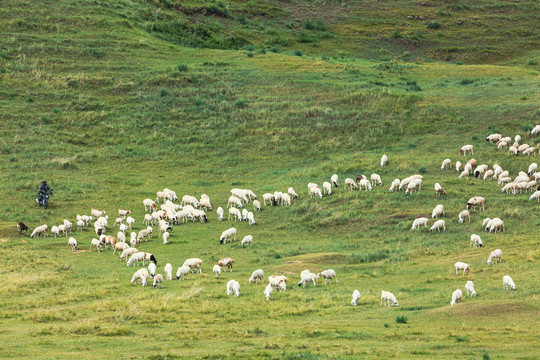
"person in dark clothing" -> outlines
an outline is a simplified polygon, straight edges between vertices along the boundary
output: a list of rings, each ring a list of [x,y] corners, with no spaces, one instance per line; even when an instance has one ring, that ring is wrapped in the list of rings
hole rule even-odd
[[[49,186],[46,182],[46,180],[43,180],[41,185],[39,186],[38,193],[38,197],[36,200],[40,206],[42,205],[42,201],[45,195],[51,195],[52,193],[52,191]]]

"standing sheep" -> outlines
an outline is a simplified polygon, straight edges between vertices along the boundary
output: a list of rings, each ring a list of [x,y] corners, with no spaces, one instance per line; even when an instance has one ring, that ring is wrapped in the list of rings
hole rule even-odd
[[[467,273],[471,273],[470,265],[463,262],[456,262],[454,266],[456,271],[456,275],[459,275],[459,271],[462,270],[464,275]]]
[[[224,211],[222,207],[218,207],[217,211],[216,212],[217,216],[218,214],[218,220],[221,221],[223,220],[223,217]]]
[[[257,283],[259,279],[263,280],[264,278],[264,271],[261,269],[259,269],[254,271],[249,279],[249,282],[250,284],[254,282]]]
[[[482,197],[477,196],[477,197],[470,198],[467,203],[467,208],[469,211],[472,207],[473,210],[477,207],[482,209],[484,212],[485,208],[484,205],[485,201],[486,200]]]
[[[226,294],[229,295],[234,292],[237,298],[239,296],[239,292],[240,286],[239,282],[235,280],[230,280],[227,284],[227,289]]]
[[[463,223],[465,218],[467,217],[470,223],[470,212],[467,210],[462,210],[458,215],[458,219],[459,223]]]
[[[468,152],[474,156],[473,145],[464,145],[464,147],[463,145],[459,151],[459,156],[468,154],[466,153]]]
[[[467,294],[468,296],[475,297],[476,295],[476,293],[474,287],[474,283],[471,281],[467,281],[465,285],[465,290],[466,288]]]
[[[222,258],[224,259],[220,259],[217,263],[217,265],[221,267],[221,268],[226,267],[225,272],[228,268],[229,269],[231,273],[233,271],[233,267],[234,259],[232,258]]]
[[[172,271],[173,269],[171,264],[169,263],[167,263],[164,268],[164,269],[166,276],[167,280],[172,280]]]
[[[457,303],[462,302],[462,291],[458,289],[454,291],[452,295],[452,300],[450,304],[452,306],[456,304]]]
[[[382,167],[386,166],[387,162],[388,162],[388,158],[386,154],[383,154],[381,158],[380,165]]]
[[[202,275],[202,271],[201,266],[203,262],[203,260],[196,258],[189,258],[191,259],[187,259],[183,264],[183,266],[188,266],[191,270],[192,273],[195,268],[197,273],[201,273]]]
[[[72,251],[76,251],[77,245],[78,245],[76,239],[72,237],[70,237],[68,241],[68,248],[71,247],[72,249]]]
[[[163,276],[162,274],[158,274],[154,276],[153,288],[156,289],[159,284],[162,289],[163,287]]]
[[[331,185],[329,182],[323,182],[323,192],[329,195],[331,195],[332,194]]]
[[[266,287],[264,291],[264,295],[265,295],[267,301],[271,299],[271,295],[274,289],[272,285],[272,284],[269,283]]]
[[[254,211],[260,211],[261,209],[261,205],[259,201],[254,199],[253,204]]]
[[[325,285],[327,282],[327,280],[330,280],[330,283],[332,283],[332,279],[335,279],[336,285],[338,282],[336,272],[332,269],[327,269],[329,270],[325,270],[317,274],[317,277],[323,277],[325,281]]]
[[[213,276],[215,279],[219,279],[218,278],[221,273],[221,266],[220,266],[217,264],[216,263],[213,267],[212,272],[213,272]]]
[[[436,229],[438,233],[442,227],[444,233],[445,229],[445,220],[439,220],[435,222],[430,229],[430,232],[434,232]]]
[[[381,296],[381,301],[380,306],[382,305],[383,301],[385,302],[385,306],[390,306],[388,307],[394,306],[398,307],[398,301],[397,301],[395,296],[390,292],[386,291],[382,291]]]
[[[180,267],[179,267],[177,271],[176,276],[177,280],[181,280],[179,279],[182,278],[182,280],[188,280],[189,275],[190,271],[191,270],[189,266],[185,265],[184,265]]]
[[[412,225],[411,230],[414,230],[418,228],[423,225],[425,227],[427,227],[427,222],[428,224],[429,219],[424,217],[421,217],[414,220]]]
[[[381,186],[383,185],[382,182],[380,175],[376,174],[372,174],[370,177],[372,186]]]
[[[294,189],[295,188],[289,187],[287,192],[290,197],[294,199],[298,198],[298,196]],[[260,208],[260,204],[259,202],[259,206]]]
[[[516,286],[512,279],[509,275],[505,275],[503,278],[503,287],[504,289],[508,289],[515,290],[516,288]]]
[[[441,170],[445,170],[452,167],[451,160],[447,158],[448,159],[443,160],[442,164],[441,165]]]
[[[337,174],[333,174],[331,177],[331,182],[336,189],[338,186],[338,176]]]
[[[434,188],[436,192],[436,196],[445,195],[446,195],[446,192],[444,191],[439,183],[435,183]]]
[[[477,247],[482,247],[483,245],[481,238],[476,234],[472,234],[470,238],[470,246]]]
[[[498,249],[496,249],[490,253],[490,255],[487,261],[487,264],[490,265],[493,263],[497,262],[501,262],[502,258],[502,250]]]
[[[350,189],[352,191],[354,189],[358,189],[358,186],[354,180],[350,178],[346,178],[344,182],[345,190]]]
[[[444,206],[441,204],[440,204],[436,206],[432,212],[432,218],[440,217],[440,216],[444,215]]]
[[[30,237],[30,238],[34,238],[36,235],[45,237],[47,232],[48,227],[45,223],[44,225],[39,226],[34,229]]]
[[[241,243],[242,247],[250,245],[252,245],[253,240],[253,236],[251,235],[247,235],[242,239]]]
[[[354,290],[354,291],[352,295],[351,305],[353,306],[357,306],[357,303],[361,296],[360,292],[358,290]]]

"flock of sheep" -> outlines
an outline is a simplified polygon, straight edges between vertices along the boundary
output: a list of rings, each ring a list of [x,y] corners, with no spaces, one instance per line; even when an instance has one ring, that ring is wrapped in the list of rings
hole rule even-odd
[[[144,267],[136,271],[131,278],[131,283],[141,283],[143,287],[153,277],[153,288],[162,287],[164,280],[172,280],[173,264],[167,263],[164,268],[165,277],[156,272],[158,262],[153,254],[138,250],[142,242],[151,238],[156,225],[165,245],[167,244],[172,226],[198,220],[203,223],[208,221],[207,212],[213,209],[209,197],[203,193],[199,199],[190,195],[183,196],[180,202],[175,192],[169,189],[157,192],[157,200],[147,199],[142,201],[145,213],[142,223],[148,226],[138,232],[131,231],[135,223],[130,210],[120,209],[112,227],[118,226],[116,237],[105,234],[112,229],[105,211],[92,209],[89,215],[76,215],[76,225],[80,232],[93,221],[96,237],[90,241],[90,249],[99,252],[104,248],[120,253],[119,257],[129,266],[149,263],[148,268]],[[498,186],[504,185],[501,191],[509,193],[536,190],[528,199],[540,201],[540,172],[536,172],[537,164],[532,162],[527,173],[521,172],[512,180],[509,173],[496,163],[491,170],[487,164],[478,165],[476,159],[471,159],[463,165],[459,160],[454,164],[460,178],[471,176],[485,180],[498,180]],[[261,205],[254,192],[248,189],[231,189],[227,204],[228,220],[245,221],[252,225],[256,224],[254,213],[244,208],[251,201],[255,213],[261,210]],[[372,174],[369,179],[363,175],[356,175],[356,179],[346,178],[343,185],[346,190],[360,190],[372,191],[373,187],[383,185],[381,177],[377,174]],[[389,193],[401,191],[410,194],[422,190],[423,176],[416,174],[401,180],[395,178],[389,189]],[[265,193],[262,197],[265,206],[288,206],[299,196],[291,186],[286,192]],[[320,277],[337,283],[337,274],[332,268],[316,274],[308,270],[301,271],[298,286],[315,285]],[[322,183],[322,190],[316,183],[308,183],[307,188],[309,196],[322,198],[323,194],[331,195],[334,188],[338,188],[339,175],[333,174],[328,182]],[[176,280],[187,280],[191,272],[202,273],[202,260],[198,258],[189,258],[176,271]],[[270,275],[263,294],[268,301],[274,290],[286,291],[287,277],[282,275]],[[468,200],[466,208],[457,215],[459,224],[471,218],[470,210],[485,210],[485,198],[476,196]],[[433,209],[431,218],[436,219],[430,228],[430,232],[446,231],[446,222],[439,218],[445,215],[443,204],[439,204]],[[222,258],[212,268],[213,277],[217,279],[223,271],[233,271],[234,258]],[[495,233],[504,230],[504,222],[499,218],[485,218],[482,223],[483,230]],[[521,137],[517,135],[509,153],[533,155],[535,148],[524,144],[520,145]],[[62,224],[51,226],[50,233],[56,237],[71,233],[73,225],[67,218]],[[219,238],[219,244],[236,241],[237,229],[232,227],[222,232]],[[511,139],[498,134],[491,134],[485,140],[498,144],[498,148],[506,148]],[[398,306],[398,301],[391,292],[382,291],[380,305]],[[226,294],[239,296],[240,283],[233,279],[226,284]],[[470,264],[459,261],[454,264],[456,275],[471,273]],[[427,226],[430,219],[420,216],[413,221],[411,231]],[[487,263],[491,265],[502,260],[502,250],[496,249],[490,253]],[[49,227],[45,224],[34,228],[30,238],[47,235]],[[264,278],[264,271],[258,268],[252,274],[247,283],[257,283]],[[510,275],[504,275],[503,288],[515,290],[516,286]],[[469,246],[482,247],[483,243],[479,235],[471,234]],[[452,295],[451,306],[462,301],[463,293],[459,288]],[[465,145],[459,151],[459,155],[474,154],[473,145]],[[465,286],[468,296],[476,296],[473,282],[468,280]],[[245,235],[241,242],[242,247],[253,245],[253,235]],[[434,187],[436,196],[445,196],[447,191],[437,182]],[[358,290],[353,291],[351,305],[356,306],[361,296]],[[69,237],[68,245],[74,252],[79,244],[74,237]],[[446,158],[441,165],[442,170],[452,169],[452,161]],[[218,221],[224,220],[224,209],[220,206],[216,211]],[[383,155],[379,166],[387,166],[388,155]],[[22,221],[17,228],[22,233],[28,229]],[[540,124],[531,131],[532,135],[540,132]],[[128,243],[126,235],[129,231],[131,236]],[[164,203],[157,207],[160,200]]]

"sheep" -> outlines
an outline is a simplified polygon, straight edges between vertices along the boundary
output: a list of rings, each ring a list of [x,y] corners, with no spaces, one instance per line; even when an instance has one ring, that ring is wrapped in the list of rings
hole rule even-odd
[[[472,234],[470,238],[470,246],[477,247],[482,247],[483,245],[483,243],[479,235],[475,234]]]
[[[222,232],[221,236],[220,237],[220,244],[223,244],[227,242],[228,239],[230,243],[231,242],[232,242],[234,237],[234,241],[236,241],[236,237],[237,229],[233,227]]]
[[[443,160],[441,166],[441,170],[447,170],[445,169],[450,168],[452,167],[451,160],[448,158]]]
[[[531,131],[530,134],[533,135],[540,133],[540,125],[536,125]]]
[[[531,163],[529,167],[528,168],[528,173],[527,171],[528,176],[532,176],[532,174],[536,172],[538,166],[537,163]]]
[[[148,266],[149,274],[150,272],[150,277],[154,278],[157,267],[156,266],[154,263],[150,263]]]
[[[372,191],[372,186],[370,182],[366,179],[361,179],[359,182],[360,191],[363,188],[365,188],[366,191]],[[354,183],[356,189],[358,189],[358,187]]]
[[[452,300],[450,304],[452,306],[456,304],[457,303],[462,302],[462,291],[459,289],[458,289],[454,291],[452,295]]]
[[[463,223],[465,218],[467,217],[469,222],[470,222],[470,212],[467,210],[462,210],[458,215],[458,219],[459,223]]]
[[[21,234],[25,234],[28,229],[28,227],[22,222],[18,222],[17,225],[17,229],[20,235]]]
[[[218,278],[221,273],[221,268],[218,264],[214,265],[212,270],[213,274],[213,276],[215,279],[219,279]]]
[[[511,146],[508,150],[508,154],[518,155],[518,151],[519,152],[517,147]]]
[[[517,135],[514,137],[514,141],[519,143],[521,140],[521,136],[519,135]]]
[[[242,208],[243,206],[243,204],[241,200],[237,197],[233,195],[231,195],[228,200],[227,207],[233,207]]]
[[[484,174],[483,180],[492,179],[494,178],[494,171],[492,170],[487,170]]]
[[[148,226],[148,225],[153,223],[153,218],[151,214],[145,214],[144,218],[142,222],[143,223]]]
[[[97,210],[92,208],[91,212],[91,216],[97,218],[102,217],[107,213],[104,210],[102,211]]]
[[[281,197],[281,205],[284,206],[290,206],[291,204],[291,198],[288,193],[283,193]]]
[[[182,200],[181,205],[183,206],[187,204],[191,205],[196,208],[200,205],[199,204],[198,199],[193,196],[188,195],[184,195],[182,198]]]
[[[72,249],[72,251],[76,251],[77,245],[78,245],[76,239],[72,237],[70,237],[68,241],[67,247],[69,248],[70,246]]]
[[[457,161],[456,163],[456,167],[454,168],[456,168],[456,172],[460,172],[462,164],[461,161]]]
[[[376,185],[381,186],[383,185],[382,182],[380,175],[376,174],[372,174],[370,177],[371,181],[371,183],[374,187]]]
[[[241,203],[248,203],[249,201],[248,197],[246,195],[244,190],[240,189],[231,189],[231,191],[230,191],[232,195],[238,198],[243,202]]]
[[[252,245],[253,240],[253,236],[252,235],[248,235],[244,237],[241,242],[242,247],[249,245]]]
[[[329,270],[325,270],[317,274],[317,278],[322,276],[324,279],[326,285],[328,278],[330,281],[330,283],[332,283],[332,279],[335,279],[336,285],[338,282],[337,277],[335,271],[332,269],[327,269]]]
[[[470,265],[463,262],[456,262],[454,266],[456,271],[456,275],[459,275],[459,271],[462,270],[464,275],[467,273],[471,273]]]
[[[165,203],[165,200],[172,200],[171,196],[167,193],[162,191],[158,191],[157,194],[157,196],[155,202],[158,203],[160,199],[164,200]]]
[[[153,288],[157,288],[157,287],[159,284],[162,289],[163,287],[163,276],[162,274],[158,274],[156,275],[155,275],[153,283]]]
[[[331,182],[336,189],[338,186],[338,176],[337,174],[333,174],[331,177]]]
[[[530,147],[528,148],[523,151],[523,155],[528,155],[526,156],[534,155],[535,149],[536,151],[535,147]]]
[[[382,167],[386,166],[387,162],[388,162],[388,158],[386,154],[383,154],[380,161],[380,166]]]
[[[67,232],[68,228],[65,224],[62,224],[58,225],[58,227],[59,233],[65,235],[67,238]]]
[[[185,265],[184,265],[180,267],[179,267],[176,273],[176,276],[177,280],[181,280],[179,279],[182,278],[182,280],[188,280],[189,278],[189,274],[191,269],[189,266]]]
[[[120,224],[119,229],[122,233],[124,233],[129,230],[129,226],[125,224]]]
[[[261,209],[261,205],[259,201],[254,199],[253,204],[254,211],[260,211]]]
[[[249,189],[243,189],[243,192],[246,197],[251,200],[253,199],[257,199],[257,197],[253,191]]]
[[[144,229],[138,232],[137,237],[137,242],[139,242],[143,239],[150,239],[151,236],[153,231],[152,230],[151,228],[146,228],[148,229]]]
[[[114,245],[113,250],[113,254],[115,254],[117,250],[121,250],[124,251],[126,249],[130,248],[130,247],[127,243],[123,242],[118,242]]]
[[[503,278],[503,289],[508,289],[515,290],[516,288],[516,286],[512,279],[509,275],[505,275]]]
[[[504,141],[500,141],[497,143],[497,147],[499,150],[505,148],[503,149],[508,149],[508,143]]]
[[[265,295],[267,301],[270,300],[272,292],[273,292],[274,288],[273,289],[272,284],[268,284],[265,289],[264,291],[264,295]]]
[[[209,211],[213,209],[213,208],[209,200],[207,199],[202,199],[202,197],[199,203],[199,206],[202,210],[203,208]]]
[[[294,189],[295,188],[289,187],[287,192],[290,197],[294,199],[298,198],[298,196]],[[259,202],[259,206],[260,208],[260,204]]]
[[[254,271],[253,272],[251,276],[248,281],[250,284],[254,282],[257,283],[259,279],[263,280],[264,278],[264,272],[262,269],[258,269]]]
[[[429,218],[421,217],[414,220],[412,225],[411,230],[414,230],[418,228],[423,225],[425,227],[427,227],[428,219]]]
[[[276,205],[276,201],[274,195],[269,193],[265,193],[264,195],[263,193],[263,198],[264,206],[266,206],[266,203],[267,201],[271,203],[270,204],[271,206]]]
[[[540,203],[540,190],[536,190],[529,198],[529,201],[536,199],[538,203],[539,201]]]
[[[495,250],[491,252],[487,262],[488,265],[491,265],[492,263],[501,262],[502,258],[502,250],[498,249]]]
[[[398,189],[400,182],[400,181],[397,177],[396,179],[392,181],[391,186],[389,189],[390,194],[391,193],[394,192]]]
[[[382,305],[383,301],[385,302],[385,306],[390,306],[388,307],[394,306],[398,307],[398,302],[395,297],[391,292],[386,291],[382,291],[381,296],[381,301],[380,306]]]
[[[232,216],[233,220],[237,220],[236,221],[240,220],[241,222],[241,213],[239,209],[233,207],[229,208],[228,213],[229,213],[228,220],[232,220],[231,219]]]
[[[91,251],[93,248],[99,252],[103,244],[102,243],[102,242],[95,238],[91,240],[90,249]]]
[[[67,232],[68,230],[70,234],[71,233],[72,225],[73,224],[66,219],[64,219],[63,223]],[[67,234],[66,235],[67,237]]]
[[[163,240],[163,244],[168,244],[168,240],[170,235],[168,231],[165,231],[162,236]]]
[[[274,288],[279,287],[281,283],[286,283],[287,281],[287,277],[282,275],[278,276],[276,275],[272,275],[268,277],[269,282]]]
[[[467,208],[469,211],[472,207],[473,211],[476,207],[483,209],[481,210],[485,210],[484,203],[485,203],[485,199],[482,197],[477,196],[477,197],[470,198],[467,203]]]
[[[232,258],[222,258],[224,259],[220,259],[217,263],[218,266],[222,267],[226,267],[225,271],[227,271],[228,268],[229,269],[231,273],[233,271],[233,267],[234,259]]]
[[[436,229],[438,233],[442,227],[444,233],[445,229],[445,220],[439,220],[435,222],[430,229],[430,232],[434,232]]]
[[[502,137],[502,135],[500,134],[490,134],[486,139],[486,141],[493,142],[491,143],[499,141]]]
[[[331,187],[332,189],[332,187],[330,183],[328,182],[323,182],[323,192],[329,195],[333,194],[332,193]]]
[[[474,167],[478,166],[477,165],[477,163],[476,159],[472,158],[468,160],[467,163],[468,164],[469,164],[471,168]]]
[[[441,204],[440,204],[436,206],[432,212],[432,218],[435,218],[444,215],[444,206]]]
[[[468,152],[474,156],[473,145],[464,145],[464,147],[463,145],[459,151],[459,155],[466,155],[467,151]]]
[[[135,232],[131,232],[130,237],[130,244],[131,246],[135,246],[138,242],[137,238],[137,234]]]
[[[227,284],[227,289],[226,294],[229,295],[234,292],[237,298],[239,296],[239,292],[240,286],[239,282],[235,280],[230,280]]]
[[[523,145],[519,145],[518,148],[518,152],[523,152],[529,148],[531,147],[527,144],[521,144]]]
[[[143,287],[146,282],[145,279],[147,280],[149,276],[148,271],[146,268],[144,268],[137,270],[133,275],[131,280],[131,284],[138,283],[140,280],[143,284]]]
[[[130,256],[138,252],[138,249],[137,249],[133,247],[129,247],[125,249],[124,249],[120,256],[120,261],[124,260],[125,258],[127,262],[127,260]]]
[[[106,217],[100,217],[95,221],[94,225],[98,224],[99,225],[104,229],[106,229],[108,226],[108,216]]]
[[[254,218],[254,214],[252,212],[248,212],[247,219],[249,223],[249,225],[255,225],[256,223]]]
[[[301,279],[299,283],[298,284],[299,288],[301,286],[305,287],[306,283],[312,282],[314,285],[315,287],[316,285],[316,280],[319,276],[318,275],[313,273],[308,270],[305,270],[301,272]]]
[[[309,193],[311,197],[317,197],[322,198],[323,195],[322,194],[321,189],[317,186],[313,186],[309,188]]]
[[[52,226],[50,232],[56,239],[57,235],[59,235],[59,230],[58,226]]]
[[[466,288],[467,294],[468,296],[475,297],[476,295],[476,293],[474,287],[474,283],[471,281],[467,281],[465,285],[465,290]]]
[[[356,177],[356,182],[358,183],[362,180],[367,180],[367,177],[364,175],[357,174]]]
[[[166,276],[167,280],[172,280],[172,265],[169,263],[167,263],[164,268],[164,269]]]
[[[194,222],[197,217],[201,223],[207,222],[208,220],[206,213],[202,210],[195,209],[192,213],[193,219]]]
[[[406,191],[404,191],[408,194],[411,194],[416,191],[417,186],[420,190],[421,188],[422,180],[412,180],[407,184]]]
[[[202,274],[202,270],[201,267],[203,260],[196,258],[189,258],[191,259],[187,259],[184,263],[183,266],[187,266],[190,267],[190,268],[193,273],[193,269],[197,269],[196,272]]]
[[[465,178],[469,176],[469,172],[466,170],[465,170],[462,172],[461,173],[458,178],[460,179]]]
[[[354,290],[354,291],[352,295],[351,305],[353,306],[357,306],[357,303],[361,296],[360,292],[358,290]]]
[[[122,218],[126,218],[127,216],[127,215],[131,214],[131,211],[130,210],[126,210],[118,209],[118,213]]]
[[[506,183],[510,183],[512,179],[509,177],[499,177],[498,182],[498,186],[502,186],[501,185]]]
[[[486,231],[493,232],[497,232],[504,231],[504,222],[499,218],[495,218],[491,220],[491,221],[486,227]]]
[[[436,196],[445,195],[446,195],[446,192],[444,191],[439,183],[435,183],[434,188],[436,192]]]
[[[79,231],[83,231],[84,227],[86,227],[86,223],[81,219],[76,221],[77,228]]]
[[[482,175],[487,171],[488,167],[488,165],[483,164],[478,166],[477,166],[473,172],[474,175],[476,179],[477,178]]]
[[[216,211],[217,217],[218,215],[218,221],[222,221],[223,219],[223,217],[224,211],[222,207],[218,207],[218,209]]]
[[[145,253],[143,252],[136,252],[128,259],[127,263],[126,263],[128,267],[131,266],[132,263],[135,262],[137,263],[137,267],[139,265],[139,261],[143,261],[143,267],[144,265],[144,261]]]
[[[274,192],[274,196],[276,203],[277,204],[282,205],[282,197],[283,193],[281,192]]]

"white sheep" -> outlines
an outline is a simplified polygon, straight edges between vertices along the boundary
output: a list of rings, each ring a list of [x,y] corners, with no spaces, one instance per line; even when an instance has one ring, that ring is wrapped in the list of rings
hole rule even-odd
[[[483,180],[493,179],[494,177],[494,171],[492,170],[487,170],[484,175]]]
[[[113,250],[114,248],[113,253],[114,255],[118,249],[119,252],[120,250],[123,251],[126,249],[130,248],[130,247],[127,243],[123,242],[118,242],[114,245]]]
[[[387,162],[388,162],[388,158],[386,154],[383,154],[380,161],[380,166],[382,167],[386,166]]]
[[[265,295],[267,301],[271,299],[271,295],[274,290],[274,287],[269,283],[266,287],[264,291],[264,295]]]
[[[250,245],[252,245],[253,240],[253,236],[251,235],[247,235],[242,239],[241,243],[242,247]]]
[[[94,239],[91,240],[90,249],[91,251],[93,248],[99,252],[102,247],[103,243],[99,240],[94,238]]]
[[[345,190],[350,189],[352,191],[354,189],[358,189],[358,186],[354,180],[350,178],[346,178],[344,182],[344,184]]]
[[[283,275],[272,275],[268,277],[269,282],[274,288],[279,287],[281,283],[286,283],[287,281],[287,277]]]
[[[366,191],[372,191],[372,186],[370,182],[366,179],[362,179],[359,182],[359,186],[361,191],[363,187]],[[358,188],[358,187],[355,188],[359,189]],[[356,182],[355,185],[356,186]]]
[[[221,221],[223,220],[223,217],[224,211],[222,207],[218,207],[218,208],[216,212],[217,216],[218,214],[218,220]]]
[[[170,233],[167,231],[165,231],[162,236],[163,240],[163,244],[168,244],[168,240],[170,236]]]
[[[392,181],[391,186],[389,189],[390,194],[391,193],[394,192],[398,189],[400,182],[400,181],[397,177],[396,179]]]
[[[459,151],[459,155],[466,155],[467,151],[468,152],[474,156],[473,145],[464,145],[464,147],[463,145]]]
[[[196,197],[188,195],[184,195],[182,199],[181,205],[183,206],[187,204],[191,205],[196,208],[199,206],[199,202]]]
[[[421,190],[422,180],[418,179],[413,179],[407,184],[406,191],[404,191],[408,194],[412,194],[414,192],[418,191],[417,188],[420,190]]]
[[[459,289],[458,289],[454,291],[452,295],[452,300],[450,304],[452,306],[456,304],[457,303],[462,302],[462,291]]]
[[[254,211],[260,211],[261,209],[261,205],[259,201],[254,199],[253,204]]]
[[[476,293],[474,287],[474,283],[470,280],[466,282],[465,287],[468,296],[475,297],[476,295]]]
[[[539,201],[540,203],[540,190],[536,190],[529,198],[529,201],[536,199],[538,203]]]
[[[235,280],[230,280],[227,284],[227,289],[226,294],[229,295],[234,292],[234,293],[237,297],[239,296],[239,292],[240,286],[239,282]]]
[[[502,135],[500,134],[490,134],[486,139],[486,141],[492,142],[496,142],[500,140],[502,137]]]
[[[329,270],[325,270],[317,274],[317,278],[319,277],[323,277],[325,281],[325,285],[327,282],[327,280],[330,280],[330,283],[332,283],[332,279],[335,279],[336,285],[338,282],[336,272],[332,269],[327,269]]]
[[[427,222],[428,224],[429,219],[424,217],[421,217],[414,220],[412,225],[411,230],[414,230],[418,228],[423,225],[425,227],[427,227]]]
[[[91,212],[91,216],[97,218],[104,216],[107,213],[104,210],[102,211],[97,210],[92,208]]]
[[[149,272],[151,277],[153,278],[155,275],[155,273],[157,269],[156,265],[154,263],[150,263],[148,267]]]
[[[486,231],[493,232],[505,231],[504,230],[504,222],[499,218],[495,218],[491,220],[486,227]]]
[[[79,231],[83,231],[84,227],[86,227],[86,223],[81,219],[76,221],[77,228]]]
[[[291,204],[291,198],[288,193],[283,193],[281,196],[281,205],[284,206],[290,206]]]
[[[128,225],[124,224],[120,224],[119,228],[119,232],[120,231],[123,233],[127,232],[130,229]]]
[[[237,208],[231,207],[230,209],[229,207],[228,214],[229,212],[228,220],[231,220],[231,216],[235,221],[241,220],[241,213],[239,209]]]
[[[510,289],[515,290],[516,288],[516,286],[512,279],[509,275],[505,275],[503,278],[503,288],[506,289]]]
[[[482,223],[482,228],[485,228],[487,225],[491,220],[491,218],[485,218]]]
[[[71,247],[72,249],[72,251],[76,251],[77,245],[78,245],[76,239],[72,237],[70,237],[68,241],[68,248]]]
[[[276,200],[273,194],[269,193],[265,193],[264,195],[263,193],[263,202],[265,207],[267,201],[271,203],[270,204],[271,206],[276,205]]]
[[[463,223],[466,217],[467,218],[470,223],[470,212],[467,210],[462,210],[458,215],[458,219],[459,223]]]
[[[242,215],[242,221],[247,221],[247,217],[248,211],[247,209],[243,209],[241,213]]]
[[[531,163],[528,168],[528,170],[527,174],[530,176],[532,176],[532,174],[536,172],[538,166],[537,163]]]
[[[540,133],[540,125],[536,125],[531,131],[530,134],[533,135]]]
[[[461,170],[462,165],[461,161],[457,161],[456,164],[456,172],[460,172]]]
[[[434,188],[436,192],[437,197],[438,196],[442,195],[446,195],[446,193],[443,189],[441,185],[439,183],[435,183]]]
[[[459,275],[459,271],[462,270],[464,276],[467,272],[468,273],[470,274],[471,270],[469,264],[462,262],[456,262],[454,266],[456,271],[456,275]]]
[[[131,280],[131,284],[142,282],[144,281],[143,278],[144,278],[148,279],[149,275],[148,270],[145,268],[144,268],[137,270],[133,275]]]
[[[477,197],[470,198],[467,203],[467,208],[469,211],[472,207],[473,211],[476,207],[483,209],[481,210],[485,210],[484,205],[485,201],[486,200],[482,197],[477,196]]]
[[[338,176],[337,174],[333,174],[331,177],[331,182],[336,189],[338,186]]]
[[[497,144],[497,148],[500,150],[501,149],[508,149],[508,143],[504,141],[499,141]]]
[[[242,208],[243,206],[242,200],[237,197],[233,195],[231,196],[230,196],[228,200],[227,207],[233,207]]]
[[[381,301],[380,306],[382,305],[383,301],[385,302],[385,306],[394,306],[398,307],[398,301],[397,301],[395,296],[390,292],[386,291],[382,291],[381,296]]]
[[[436,220],[430,229],[430,232],[434,232],[436,229],[438,233],[442,227],[444,233],[445,229],[445,220],[438,220],[437,222]]]
[[[164,268],[164,269],[166,276],[167,280],[172,280],[172,273],[173,267],[172,269],[172,264],[168,263],[167,263]]]
[[[298,196],[293,187],[289,187],[287,192],[290,197],[294,199],[298,198]],[[260,207],[260,202],[259,204],[259,209]]]
[[[125,223],[126,223],[130,230],[131,230],[132,226],[135,222],[135,219],[133,217],[129,216],[126,219]]]
[[[382,182],[380,175],[376,174],[371,174],[371,176],[370,177],[372,186],[377,186],[375,185],[381,186],[383,185]]]
[[[440,204],[436,206],[432,212],[432,218],[435,218],[444,215],[444,206],[441,204]]]
[[[353,306],[357,306],[357,303],[361,296],[359,290],[354,290],[353,294],[352,295],[351,305]]]
[[[163,276],[162,274],[158,274],[154,276],[153,287],[153,288],[157,288],[157,287],[159,284],[162,289],[163,287]]]
[[[120,261],[124,260],[125,258],[127,262],[127,260],[130,256],[138,252],[138,251],[139,250],[134,247],[130,247],[123,250],[120,256]]]
[[[144,265],[145,252],[137,252],[132,255],[131,256],[126,263],[128,267],[131,266],[132,263],[136,262],[138,267],[140,261],[143,261],[143,267]]]
[[[313,186],[308,189],[311,197],[317,197],[322,198],[322,193],[321,189],[317,186]]]
[[[502,258],[502,250],[498,249],[496,249],[490,253],[490,255],[487,261],[487,264],[490,265],[493,263],[497,262],[501,262]]]
[[[220,237],[220,244],[223,244],[227,242],[228,239],[230,241],[228,242],[236,241],[236,239],[237,229],[233,227],[222,232],[222,233]]]
[[[483,245],[483,243],[479,235],[475,234],[472,234],[470,238],[470,246],[477,247],[482,247]]]
[[[274,195],[273,193],[276,203],[277,204],[283,205],[282,204],[282,197],[283,193],[278,191],[279,192],[274,192]]]
[[[328,182],[323,182],[323,192],[329,195],[333,194],[332,193],[332,189],[331,191],[332,187],[331,184]]]
[[[249,225],[253,225],[256,224],[254,217],[254,214],[252,212],[248,212],[247,217],[247,219],[249,223]]]
[[[216,264],[215,264],[212,269],[213,275],[215,279],[218,279],[219,275],[221,275],[221,266],[220,266]]]
[[[198,258],[189,258],[191,259],[187,259],[183,264],[183,266],[187,266],[191,269],[192,273],[195,268],[196,270],[196,272],[202,274],[202,270],[201,266],[203,262],[204,261]]]
[[[50,232],[55,238],[59,235],[60,232],[58,226],[52,226]]]
[[[259,279],[263,280],[264,278],[264,272],[262,269],[258,269],[254,271],[253,272],[250,278],[249,277],[249,282],[250,284],[254,282],[257,283]]]
[[[189,266],[185,265],[179,267],[176,273],[176,276],[177,280],[181,280],[179,279],[182,278],[182,280],[188,280],[189,274],[191,269]]]
[[[312,282],[314,285],[315,287],[316,285],[316,280],[319,276],[318,275],[313,273],[308,270],[303,270],[301,273],[301,279],[299,283],[298,282],[298,286],[302,286],[305,287],[306,283]]]
[[[443,160],[441,166],[441,170],[445,170],[452,167],[452,164],[450,159],[448,158]]]

